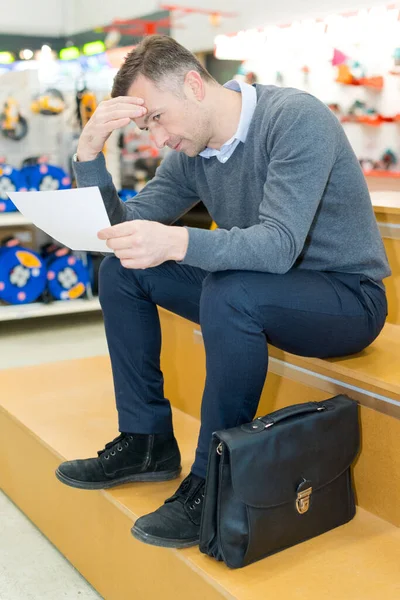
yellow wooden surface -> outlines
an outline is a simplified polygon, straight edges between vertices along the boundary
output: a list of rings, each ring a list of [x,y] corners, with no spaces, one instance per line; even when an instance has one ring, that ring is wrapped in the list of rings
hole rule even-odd
[[[400,222],[400,209],[384,206],[374,206],[374,212],[378,223],[381,223],[387,225],[393,224],[397,226]]]
[[[199,576],[183,560],[178,551],[168,551],[140,543],[131,536],[130,529],[137,517],[156,508],[173,493],[179,482],[144,484],[121,487],[110,493],[94,491],[77,490],[63,485],[54,477],[54,472],[60,461],[62,453],[41,439],[43,431],[45,440],[54,440],[54,434],[58,433],[61,441],[59,448],[67,449],[66,457],[85,456],[87,447],[100,449],[107,439],[110,428],[107,423],[101,436],[89,432],[83,427],[74,429],[75,419],[56,422],[53,412],[51,435],[46,436],[49,425],[43,412],[44,406],[38,402],[38,415],[42,414],[44,426],[34,433],[26,429],[0,409],[0,487],[99,592],[105,600],[152,599],[164,598],[168,600],[192,598],[196,600],[217,600],[224,597],[206,577]],[[81,402],[86,402],[87,397],[83,394],[73,405],[79,414]],[[99,414],[98,408],[91,403],[94,421]],[[113,410],[103,414],[113,420]],[[58,393],[56,407],[63,401]],[[47,400],[46,411],[52,408]]]
[[[339,358],[321,359],[301,357],[270,347],[271,355],[292,364],[300,366],[321,374],[350,383],[369,391],[400,400],[400,371],[399,367],[400,345],[400,327],[387,323],[379,336],[371,345],[361,352],[353,355]]]
[[[400,239],[394,239],[383,237],[383,240],[390,267],[392,271],[392,275],[384,280],[387,295],[388,307],[388,314],[387,321],[393,324],[400,325]]]
[[[386,287],[388,300],[388,322],[395,324],[400,325],[400,236],[398,228],[400,224],[400,191],[393,192],[383,191],[376,191],[371,193],[371,198],[378,225],[382,225],[381,232],[392,275],[384,281]]]
[[[387,323],[378,338],[370,346],[360,353],[345,357],[324,360],[305,357],[299,357],[270,346],[271,356],[331,377],[352,383],[366,390],[370,390],[400,400],[400,371],[399,367],[400,345],[400,327]],[[160,309],[160,315],[163,331],[163,360],[168,370],[170,381],[176,381],[174,389],[175,394],[182,397],[181,382],[185,380],[185,394],[189,393],[189,397],[185,402],[191,402],[191,397],[199,398],[199,389],[203,387],[205,372],[205,361],[203,344],[199,326],[167,311]],[[188,374],[193,363],[197,368],[198,375],[194,381]],[[175,354],[179,351],[179,361]],[[185,405],[179,408],[185,409]]]
[[[250,600],[280,597],[297,600],[397,600],[400,596],[400,581],[398,575],[398,560],[400,553],[400,530],[360,509],[351,523],[245,568],[233,571],[200,553],[197,547],[179,551],[152,547],[140,543],[131,536],[130,528],[136,517],[153,510],[175,490],[180,481],[148,484],[128,484],[107,492],[77,490],[63,485],[53,476],[60,459],[90,456],[117,432],[111,375],[108,359],[94,358],[0,372],[2,395],[0,413],[0,486],[100,592],[106,600],[157,599],[213,600],[219,598]],[[199,423],[194,419],[175,409],[174,424],[183,456],[184,476],[190,467],[194,452]]]
[[[400,187],[398,191],[371,191],[371,199],[378,224],[383,225],[382,231],[382,235],[389,262],[393,275],[385,280],[385,284],[387,291],[389,310],[388,321],[400,325],[400,239],[393,239],[398,233],[397,227],[400,223]],[[392,232],[387,226],[394,225]]]
[[[372,190],[370,193],[371,197],[371,201],[376,215],[383,214],[387,215],[400,216],[400,191]]]

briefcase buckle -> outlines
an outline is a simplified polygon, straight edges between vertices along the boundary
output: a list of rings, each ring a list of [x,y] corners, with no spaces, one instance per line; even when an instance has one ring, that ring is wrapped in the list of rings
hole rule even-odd
[[[303,514],[307,512],[309,508],[310,503],[310,499],[312,491],[312,487],[310,487],[305,490],[298,493],[297,495],[296,504],[296,508],[299,514]]]

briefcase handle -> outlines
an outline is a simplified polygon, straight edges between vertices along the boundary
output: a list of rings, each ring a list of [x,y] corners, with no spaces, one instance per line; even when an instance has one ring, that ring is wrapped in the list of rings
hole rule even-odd
[[[309,402],[307,403],[297,404],[280,409],[262,417],[257,418],[255,421],[242,425],[242,429],[248,431],[255,432],[263,430],[276,424],[281,421],[295,416],[299,416],[311,413],[323,411],[326,407],[322,403],[316,402]]]

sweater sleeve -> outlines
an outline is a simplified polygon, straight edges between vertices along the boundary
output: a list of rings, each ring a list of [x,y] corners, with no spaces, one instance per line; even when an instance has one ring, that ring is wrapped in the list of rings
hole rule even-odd
[[[157,170],[154,178],[134,197],[124,203],[119,197],[105,163],[104,155],[100,153],[95,160],[86,162],[74,162],[74,169],[77,181],[78,187],[98,186],[100,190],[108,216],[112,225],[125,221],[137,219],[155,221],[165,224],[171,224],[193,207],[199,200],[195,190],[189,185],[184,160],[178,153],[172,152],[166,156]]]
[[[234,227],[230,230],[218,229],[211,231],[189,228],[189,243],[187,253],[182,263],[202,268],[209,271],[234,270],[249,270],[282,274],[290,270],[301,253],[320,203],[336,158],[339,122],[324,104],[312,96],[300,93],[286,99],[277,110],[269,128],[265,143],[270,160],[267,170],[263,193],[259,208],[259,223],[245,229]]]

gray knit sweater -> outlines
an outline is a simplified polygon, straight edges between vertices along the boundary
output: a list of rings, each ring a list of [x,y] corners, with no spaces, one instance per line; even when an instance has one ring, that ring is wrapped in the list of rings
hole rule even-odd
[[[119,200],[101,153],[94,161],[74,164],[79,187],[99,185],[111,224],[134,219],[145,219],[171,224],[202,199],[218,228],[212,231],[189,227],[189,247],[183,263],[211,271],[232,270],[250,270],[282,274],[293,268],[361,274],[377,282],[388,276],[390,271],[365,180],[356,157],[338,120],[324,104],[314,97],[296,89],[257,85],[257,104],[245,144],[241,142],[225,165],[214,158],[190,157],[173,151],[164,159],[155,176],[136,197],[126,203]]]

